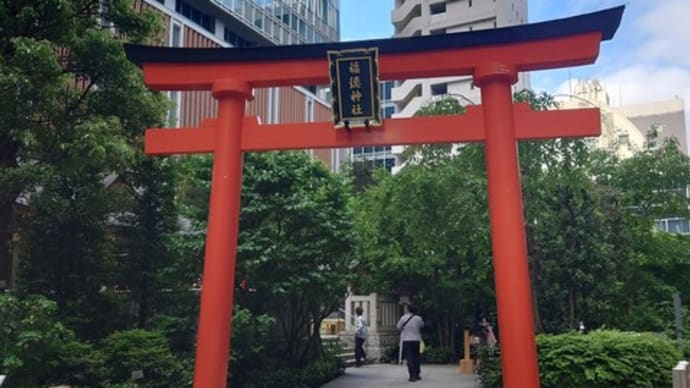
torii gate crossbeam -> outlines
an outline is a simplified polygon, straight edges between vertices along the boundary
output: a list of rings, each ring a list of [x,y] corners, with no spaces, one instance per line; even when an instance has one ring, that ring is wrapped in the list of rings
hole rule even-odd
[[[208,228],[194,377],[194,388],[218,388],[226,385],[234,290],[243,152],[263,150],[481,141],[485,143],[492,243],[504,386],[510,388],[537,388],[539,384],[520,180],[516,147],[516,140],[562,137],[597,136],[600,132],[599,109],[567,111],[533,112],[524,105],[512,103],[511,89],[519,71],[548,69],[593,63],[598,55],[601,41],[611,39],[619,26],[624,6],[598,12],[554,21],[466,33],[341,43],[230,49],[188,49],[136,46],[126,46],[129,59],[143,66],[145,83],[155,90],[210,90],[219,103],[217,118],[204,121],[201,127],[169,130],[153,129],[146,133],[146,153],[154,154],[213,152],[214,158]],[[470,75],[482,92],[482,105],[470,107],[465,115],[383,120],[383,126],[371,129],[336,130],[331,123],[315,123],[260,125],[255,118],[244,118],[245,104],[255,87],[326,84],[328,80],[327,51],[370,47],[379,48],[381,80]]]

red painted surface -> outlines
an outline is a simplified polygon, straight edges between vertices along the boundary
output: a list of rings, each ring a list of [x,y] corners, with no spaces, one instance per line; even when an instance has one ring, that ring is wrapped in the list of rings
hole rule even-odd
[[[285,150],[307,148],[342,148],[368,145],[373,146],[408,144],[423,144],[469,142],[479,142],[485,140],[483,107],[479,106],[470,106],[464,115],[385,119],[381,127],[372,127],[371,132],[363,128],[353,128],[349,133],[343,130],[334,130],[331,122],[325,122],[259,125],[255,117],[245,117],[243,126],[242,151]],[[555,111],[531,111],[527,104],[514,104],[514,111],[517,140],[531,140],[558,137],[575,137],[596,136],[600,135],[600,109],[592,108]],[[146,132],[145,149],[148,154],[204,153],[213,152],[215,140],[214,120],[205,120],[199,128],[160,129],[151,129]]]
[[[251,96],[251,90],[247,82],[219,80],[213,85],[213,94],[219,101],[218,118],[216,122],[214,156],[212,183],[201,296],[201,307],[198,327],[194,385],[195,388],[226,387],[234,292],[236,253],[239,224],[239,215],[242,167],[241,134],[246,99]]]
[[[150,87],[160,90],[212,90],[219,103],[218,120],[206,120],[199,129],[149,130],[146,137],[146,152],[152,154],[214,152],[212,187],[194,382],[195,388],[217,388],[225,386],[230,342],[243,151],[382,145],[485,141],[489,186],[489,199],[498,312],[505,388],[539,387],[539,383],[527,262],[520,180],[518,172],[516,141],[520,139],[543,139],[556,137],[595,136],[600,134],[599,113],[596,109],[548,112],[532,112],[523,105],[512,105],[510,86],[516,79],[516,72],[579,65],[593,62],[598,55],[601,33],[593,32],[555,39],[471,48],[385,55],[379,56],[381,79],[402,79],[444,76],[473,75],[477,85],[482,88],[482,107],[470,107],[465,115],[384,120],[382,128],[337,130],[328,122],[269,125],[259,125],[255,118],[244,118],[245,102],[252,88],[328,84],[328,63],[326,58],[315,60],[251,61],[232,63],[143,63],[145,81]]]
[[[486,128],[485,149],[487,170],[489,209],[498,318],[498,325],[501,335],[501,354],[504,387],[539,388],[539,378],[534,330],[531,292],[527,258],[521,188],[518,163],[515,123],[513,116],[511,85],[517,80],[517,73],[514,68],[497,64],[479,66],[474,77],[475,84],[482,88],[482,101]]]

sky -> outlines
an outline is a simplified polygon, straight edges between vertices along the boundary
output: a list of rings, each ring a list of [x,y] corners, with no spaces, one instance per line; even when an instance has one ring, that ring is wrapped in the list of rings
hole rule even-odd
[[[552,94],[569,93],[569,79],[597,79],[602,81],[608,92],[613,106],[673,99],[679,97],[685,100],[686,126],[690,128],[690,0],[632,0],[628,2],[605,0],[528,0],[528,18],[530,23],[568,17],[622,5],[627,5],[621,25],[613,39],[602,43],[600,56],[595,64],[565,69],[532,72],[530,76],[531,88],[537,92],[545,91]],[[341,38],[345,41],[391,37],[393,33],[390,17],[394,0],[341,0]]]

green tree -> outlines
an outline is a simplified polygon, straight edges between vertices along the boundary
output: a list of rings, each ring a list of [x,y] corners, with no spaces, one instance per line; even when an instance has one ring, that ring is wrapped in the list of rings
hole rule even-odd
[[[239,321],[274,318],[275,322],[272,332],[279,344],[269,349],[275,358],[277,349],[284,364],[288,366],[305,366],[321,355],[322,349],[319,333],[320,322],[330,313],[336,311],[346,294],[354,243],[350,205],[349,188],[345,178],[331,174],[320,162],[313,161],[303,151],[245,154],[238,251],[236,301],[243,309],[234,311]],[[211,172],[211,158],[207,156],[185,157],[182,167],[185,177],[179,185],[178,207],[188,220],[188,230],[174,238],[174,250],[183,253],[170,271],[180,274],[186,273],[189,278],[179,277],[190,284],[200,275],[203,252]],[[250,312],[250,317],[236,314],[240,313]],[[246,355],[237,354],[238,360]],[[247,286],[239,287],[243,280]]]
[[[281,338],[287,343],[284,358],[290,366],[304,366],[322,353],[319,330],[322,320],[338,308],[347,291],[354,239],[347,184],[341,177],[331,174],[319,161],[313,161],[303,152],[247,154],[244,174],[238,257],[238,276],[247,280],[249,287],[255,291],[240,295],[240,301],[254,313],[269,313],[275,317],[280,328]]]
[[[662,330],[671,322],[669,300],[677,282],[670,273],[687,268],[687,255],[681,253],[686,243],[684,237],[674,237],[654,232],[655,219],[673,215],[687,218],[688,200],[683,194],[688,182],[688,160],[673,143],[641,150],[627,160],[620,160],[604,151],[596,150],[587,139],[559,139],[551,141],[520,142],[520,164],[523,186],[527,238],[534,299],[536,328],[540,331],[558,331],[574,329],[581,320],[589,327],[603,326],[642,330]],[[551,96],[524,91],[516,99],[532,103],[533,109],[551,109],[555,104]]]
[[[141,387],[162,387],[189,386],[191,379],[191,368],[185,369],[184,367],[171,351],[165,338],[161,333],[136,329],[127,331],[114,332],[102,341],[102,349],[108,369],[106,381],[110,383],[122,383],[133,380]]]
[[[141,156],[137,163],[132,166],[131,170],[122,175],[122,181],[126,183],[127,198],[132,200],[126,208],[131,210],[123,213],[118,218],[117,238],[120,248],[118,252],[120,257],[117,284],[129,290],[137,308],[136,319],[138,328],[147,328],[151,319],[156,312],[155,306],[164,300],[161,292],[167,285],[164,278],[164,269],[173,262],[173,253],[169,246],[170,235],[177,230],[177,213],[174,207],[175,182],[174,169],[177,163],[171,158],[150,158]]]
[[[464,145],[451,153],[451,145],[410,147],[406,167],[395,176],[380,176],[377,185],[371,187],[360,196],[357,205],[356,226],[361,245],[358,256],[361,260],[359,270],[368,275],[368,283],[363,281],[356,291],[369,290],[388,293],[393,292],[412,293],[424,309],[425,319],[432,323],[440,346],[455,351],[458,330],[471,325],[477,309],[489,310],[493,303],[493,287],[488,235],[488,220],[486,200],[486,177],[483,165],[483,149],[478,145]],[[453,98],[443,98],[435,101],[419,110],[418,115],[461,114],[465,109]]]
[[[140,73],[124,56],[123,41],[141,42],[161,25],[150,12],[136,13],[128,0],[99,1],[95,0],[41,0],[37,1],[0,1],[0,97],[5,103],[0,106],[0,254],[0,266],[7,268],[11,249],[21,257],[20,278],[16,286],[26,292],[48,294],[58,302],[62,316],[69,317],[81,335],[96,336],[104,333],[106,313],[113,308],[99,290],[110,283],[114,260],[107,224],[112,214],[122,213],[116,193],[104,189],[109,176],[123,174],[134,161],[143,129],[161,123],[166,105],[162,95],[150,92],[144,87]],[[10,246],[17,218],[24,227],[20,247]],[[19,197],[29,209],[21,218],[16,206]]]
[[[0,294],[0,348],[0,374],[8,376],[6,387],[49,386],[61,384],[71,384],[83,386],[93,386],[100,382],[104,366],[102,356],[92,346],[77,340],[75,334],[61,323],[57,318],[57,305],[41,296],[34,295],[22,298],[7,294]]]

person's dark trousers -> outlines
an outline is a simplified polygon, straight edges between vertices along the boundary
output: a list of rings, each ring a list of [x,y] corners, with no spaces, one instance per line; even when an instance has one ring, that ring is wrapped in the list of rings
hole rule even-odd
[[[409,376],[411,380],[420,378],[420,341],[403,341],[403,352],[404,356],[407,361],[407,365]]]
[[[366,358],[366,355],[363,348],[363,344],[365,340],[364,338],[356,337],[355,338],[355,356],[356,366],[361,366],[362,364],[362,360]]]

